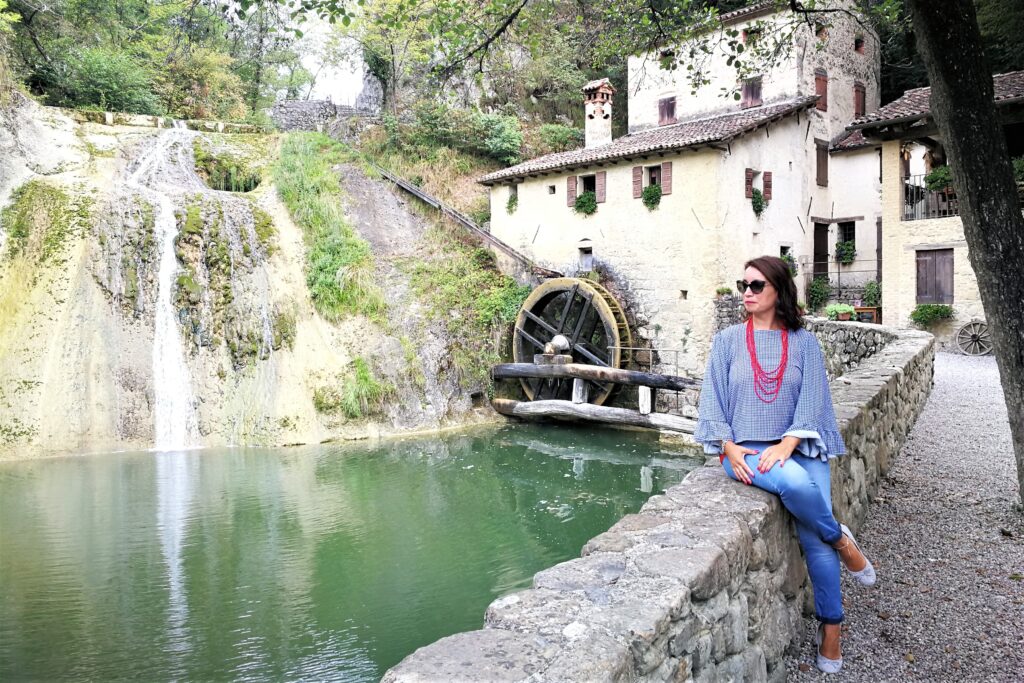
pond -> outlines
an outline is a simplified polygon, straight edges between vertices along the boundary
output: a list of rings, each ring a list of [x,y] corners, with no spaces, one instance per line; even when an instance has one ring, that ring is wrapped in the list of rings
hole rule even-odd
[[[578,555],[583,544],[703,462],[644,434],[546,425],[519,425],[413,439],[278,449],[213,449],[171,453],[131,452],[0,463],[0,679],[201,680],[321,679],[371,682],[415,649],[452,633],[481,627],[485,606],[501,595],[528,587],[535,572]]]

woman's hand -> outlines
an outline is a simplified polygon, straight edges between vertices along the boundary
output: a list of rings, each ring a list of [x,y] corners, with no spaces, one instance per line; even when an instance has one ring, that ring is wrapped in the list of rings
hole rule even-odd
[[[752,485],[752,479],[755,475],[745,461],[746,454],[757,454],[757,450],[746,448],[727,440],[723,445],[723,450],[731,465],[734,473],[738,479],[748,485]]]
[[[759,459],[758,464],[758,471],[762,473],[768,472],[772,468],[777,461],[780,465],[780,467],[784,466],[784,462],[790,458],[800,439],[793,437],[784,437],[780,443],[772,445],[764,450]]]

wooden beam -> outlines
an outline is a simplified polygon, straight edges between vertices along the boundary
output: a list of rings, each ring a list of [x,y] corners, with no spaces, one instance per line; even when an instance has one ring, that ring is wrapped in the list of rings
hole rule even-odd
[[[627,409],[593,405],[588,403],[578,404],[563,400],[546,400],[523,402],[507,399],[494,399],[491,406],[500,414],[527,419],[532,418],[555,418],[587,421],[670,430],[692,434],[697,423],[693,419],[662,413],[652,413],[644,416],[637,411]]]
[[[701,382],[692,378],[610,368],[577,363],[573,364],[539,366],[529,363],[496,364],[491,370],[492,379],[551,378],[579,378],[604,383],[608,382],[677,391],[700,387]]]

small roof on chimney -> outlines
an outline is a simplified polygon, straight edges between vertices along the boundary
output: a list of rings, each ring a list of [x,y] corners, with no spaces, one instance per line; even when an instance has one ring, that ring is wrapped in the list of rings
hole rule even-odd
[[[601,79],[591,81],[584,85],[581,90],[584,94],[591,93],[603,88],[613,93],[617,91],[616,90],[608,78],[603,78]]]

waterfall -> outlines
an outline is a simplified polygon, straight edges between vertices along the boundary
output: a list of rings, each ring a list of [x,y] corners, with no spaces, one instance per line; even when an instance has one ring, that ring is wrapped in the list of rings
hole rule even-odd
[[[197,432],[195,405],[188,368],[185,361],[180,332],[171,298],[178,267],[174,249],[178,228],[171,197],[161,184],[177,174],[173,173],[171,155],[192,138],[188,132],[172,129],[158,135],[155,144],[138,159],[135,168],[128,175],[127,186],[151,202],[154,208],[154,236],[158,249],[158,287],[155,314],[155,331],[152,357],[155,401],[155,446],[157,450],[176,450],[194,445]]]

